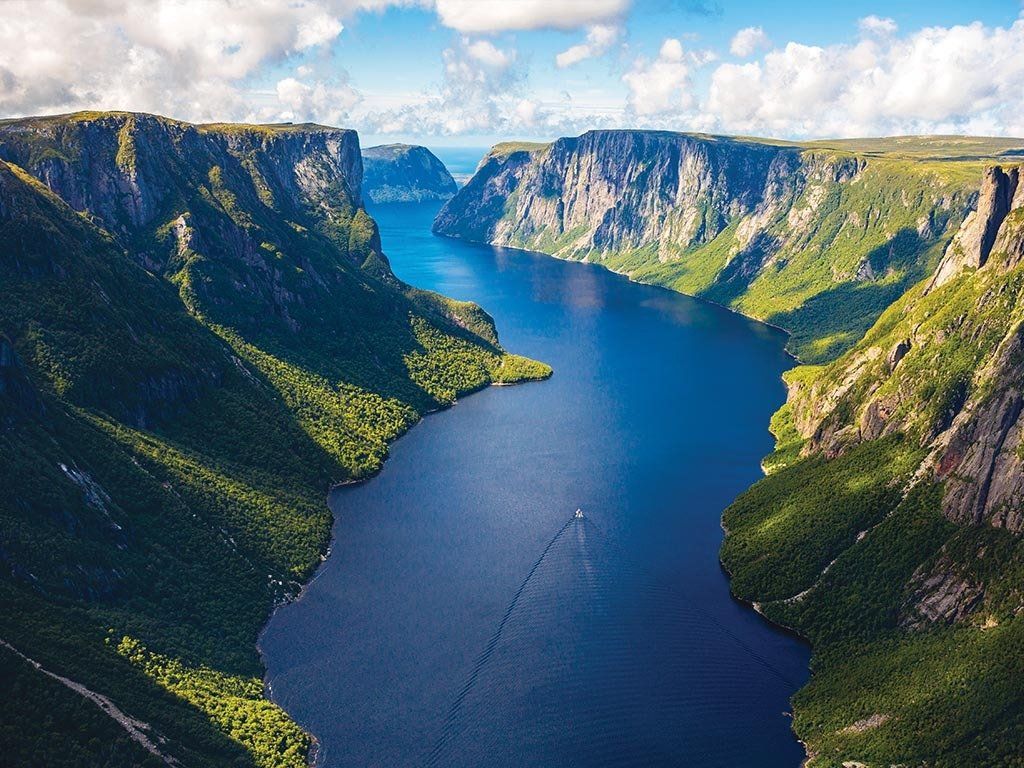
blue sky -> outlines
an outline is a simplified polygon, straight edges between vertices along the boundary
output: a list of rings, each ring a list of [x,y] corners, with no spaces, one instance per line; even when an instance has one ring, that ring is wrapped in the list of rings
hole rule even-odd
[[[480,36],[503,50],[515,50],[526,81],[521,86],[525,93],[550,101],[564,90],[579,95],[574,101],[597,111],[624,104],[629,90],[620,78],[635,56],[654,55],[666,37],[674,37],[695,48],[707,48],[727,55],[730,42],[739,29],[759,26],[770,40],[824,46],[855,42],[859,20],[872,16],[893,19],[900,30],[915,31],[927,27],[951,27],[979,21],[990,27],[1008,27],[1021,16],[1021,4],[985,0],[969,3],[947,0],[900,4],[858,1],[845,3],[809,2],[759,3],[748,0],[715,2],[675,2],[671,0],[648,0],[634,3],[621,22],[622,32],[616,46],[608,53],[563,70],[554,65],[556,55],[585,37],[580,29],[503,30]],[[437,90],[443,81],[441,54],[460,34],[442,25],[431,9],[394,7],[382,12],[363,13],[353,19],[328,52],[319,52],[306,57],[309,66],[325,71],[342,69],[369,104],[393,104],[404,96]],[[428,134],[433,145],[479,145],[507,138],[500,133],[473,132],[451,136]],[[415,132],[380,133],[362,130],[367,143],[424,138]],[[538,130],[521,132],[516,138],[552,138],[558,135]],[[706,87],[710,74],[708,70],[695,74],[696,87]],[[271,78],[287,69],[281,67]]]
[[[934,132],[1024,135],[1024,24],[1020,2],[794,2],[760,3],[741,0],[249,0],[6,0],[0,27],[0,117],[88,108],[138,109],[190,120],[308,120],[358,128],[365,144],[399,140],[454,146],[481,145],[508,138],[547,139],[596,127],[639,127],[766,135],[788,138]]]

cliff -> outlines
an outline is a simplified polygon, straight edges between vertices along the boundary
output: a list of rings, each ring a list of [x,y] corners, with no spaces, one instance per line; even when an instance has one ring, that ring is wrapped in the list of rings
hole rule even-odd
[[[795,699],[797,732],[809,746],[814,767],[852,762],[870,766],[895,764],[1001,766],[1020,762],[1024,703],[1019,686],[1024,580],[1024,336],[1024,197],[1019,192],[1020,168],[993,166],[984,170],[976,206],[949,242],[935,271],[888,308],[858,344],[827,366],[802,366],[788,373],[789,401],[772,421],[780,449],[766,463],[772,471],[725,512],[729,535],[721,553],[739,594],[758,603],[767,615],[806,634],[815,646],[814,679]]]
[[[1019,533],[1024,527],[1020,512],[1024,465],[1016,455],[1022,426],[1019,390],[1024,377],[1021,350],[1019,265],[1024,255],[1024,195],[1017,195],[1019,168],[987,168],[981,187],[978,208],[968,216],[947,249],[933,277],[898,301],[852,351],[816,375],[811,383],[794,388],[790,400],[800,434],[807,439],[804,454],[840,455],[859,443],[897,433],[911,436],[929,454],[921,469],[946,482],[942,509],[951,520],[968,523],[992,522]]]
[[[140,756],[126,748],[113,763],[98,735],[111,727],[75,689],[105,697],[137,721],[174,765],[305,766],[310,739],[264,696],[255,636],[273,605],[295,593],[325,552],[332,524],[323,496],[332,482],[364,477],[380,468],[389,442],[427,412],[492,382],[544,377],[551,369],[503,351],[489,316],[478,307],[411,288],[392,275],[373,221],[361,206],[361,157],[355,133],[316,126],[196,126],[132,112],[81,114],[0,122],[0,267],[5,295],[0,307],[0,591],[0,641],[0,664],[20,685],[0,706],[0,718],[15,737],[6,756],[13,763],[61,764],[72,754],[81,764],[140,764]],[[80,686],[52,688],[18,653]],[[77,709],[89,728],[62,729],[49,714]]]
[[[366,148],[362,153],[364,172],[362,191],[368,201],[376,203],[407,202],[419,202],[429,200],[447,200],[457,192],[457,184],[442,162],[425,147],[400,144],[392,144]]]
[[[807,362],[831,359],[854,344],[888,305],[935,268],[939,255],[975,201],[977,161],[965,158],[915,158],[883,152],[869,143],[870,152],[822,144],[802,146],[782,142],[648,131],[595,131],[547,145],[498,145],[487,155],[473,179],[440,211],[434,226],[439,234],[546,252],[559,257],[600,263],[638,279],[708,298],[791,331],[791,349]]]
[[[611,253],[653,245],[655,252],[666,256],[672,247],[684,248],[713,241],[732,217],[751,213],[763,200],[768,179],[797,159],[795,150],[733,140],[644,131],[596,131],[536,148],[499,145],[484,159],[473,181],[437,215],[436,230],[443,234],[461,235],[464,219],[472,232],[500,244],[545,243],[553,254],[569,258],[591,257],[598,260]]]
[[[1017,199],[1019,168],[1011,168],[1007,173],[997,166],[987,169],[976,208],[970,214],[947,249],[943,259],[928,286],[928,290],[932,290],[946,283],[966,267],[980,268],[985,264],[991,252],[998,233],[1006,217],[1012,209],[1024,204],[1024,193]]]

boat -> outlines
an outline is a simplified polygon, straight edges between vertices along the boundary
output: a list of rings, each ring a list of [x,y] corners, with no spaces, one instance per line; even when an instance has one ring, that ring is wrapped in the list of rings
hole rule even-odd
[[[583,509],[578,508],[575,512],[574,518],[578,519],[582,519],[584,518],[584,514],[582,510]]]

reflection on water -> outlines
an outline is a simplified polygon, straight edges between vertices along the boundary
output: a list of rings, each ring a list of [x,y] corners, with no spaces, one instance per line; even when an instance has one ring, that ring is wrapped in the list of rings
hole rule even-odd
[[[330,500],[337,519],[333,554],[302,599],[276,613],[262,640],[275,698],[320,740],[323,766],[729,766],[733,768],[797,768],[803,753],[789,731],[788,698],[807,675],[807,650],[732,600],[717,558],[720,511],[759,474],[758,461],[772,446],[766,422],[784,396],[779,374],[789,365],[780,334],[724,310],[656,288],[635,285],[598,267],[436,238],[428,232],[435,206],[409,205],[374,208],[395,273],[412,284],[481,303],[494,317],[507,348],[552,363],[556,374],[549,382],[483,391],[428,419],[395,444],[385,471],[365,484],[336,491]]]

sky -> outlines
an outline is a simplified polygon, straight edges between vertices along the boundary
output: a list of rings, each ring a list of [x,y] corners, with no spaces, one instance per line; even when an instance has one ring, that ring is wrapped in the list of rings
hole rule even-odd
[[[152,112],[188,121],[313,122],[358,129],[363,145],[403,140],[437,146],[482,146],[509,139],[547,140],[596,128],[644,128],[765,136],[791,139],[933,133],[1024,136],[1024,7],[1019,0],[899,2],[870,0],[769,2],[749,0],[0,0],[0,118],[90,109],[116,109]]]

